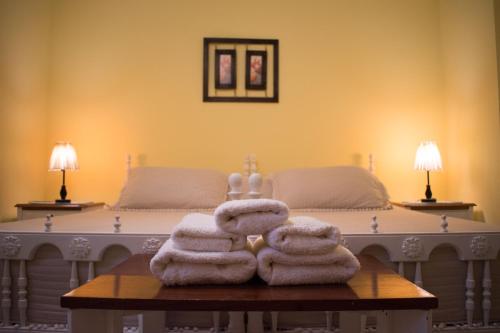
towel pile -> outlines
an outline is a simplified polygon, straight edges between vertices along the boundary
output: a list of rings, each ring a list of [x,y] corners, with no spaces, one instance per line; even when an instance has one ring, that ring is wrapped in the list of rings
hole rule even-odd
[[[343,283],[350,279],[360,268],[359,261],[351,252],[340,244],[341,232],[335,227],[310,217],[292,217],[286,223],[271,230],[258,239],[253,246],[253,250],[257,257],[258,265],[258,275],[270,285],[324,284],[329,283]]]
[[[225,202],[216,208],[214,216],[196,213],[186,215],[174,229],[171,237],[160,249],[151,261],[150,266],[152,272],[167,285],[208,284],[235,284],[245,282],[252,278],[256,271],[261,278],[271,285],[321,284],[346,282],[359,270],[360,264],[356,257],[347,249],[340,245],[341,233],[336,227],[307,216],[288,218],[288,208],[284,202],[270,199],[249,199]],[[247,239],[247,235],[263,235],[252,245]]]
[[[247,240],[247,234],[262,234],[286,222],[288,215],[288,209],[286,205],[279,201],[268,199],[251,199],[226,202],[217,207],[214,216],[196,213],[186,215],[174,229],[171,237],[159,250],[152,259],[150,263],[151,272],[167,285],[210,284],[236,284],[245,282],[252,278],[257,268],[257,261],[252,251],[252,245]]]

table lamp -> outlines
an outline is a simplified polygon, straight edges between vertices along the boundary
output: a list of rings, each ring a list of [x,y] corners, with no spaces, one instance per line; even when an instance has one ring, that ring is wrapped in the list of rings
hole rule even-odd
[[[56,203],[62,203],[60,204],[70,203],[72,200],[66,199],[67,193],[65,182],[65,170],[78,170],[78,164],[76,152],[74,148],[70,143],[64,142],[58,142],[54,147],[51,154],[49,166],[49,171],[62,171],[62,185],[60,191],[60,199],[56,199]]]
[[[442,169],[442,165],[441,158],[439,150],[437,146],[434,142],[430,141],[426,141],[421,143],[417,150],[415,160],[414,168],[417,170],[426,171],[427,173],[427,184],[425,194],[425,199],[421,199],[422,202],[436,202],[436,198],[432,198],[432,193],[430,184],[429,171],[436,171]]]

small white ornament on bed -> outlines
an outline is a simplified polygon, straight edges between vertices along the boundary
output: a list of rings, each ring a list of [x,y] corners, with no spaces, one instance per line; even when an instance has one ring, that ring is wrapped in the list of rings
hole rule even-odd
[[[114,229],[114,233],[118,233],[122,230],[120,230],[121,226],[120,216],[118,215],[117,215],[115,216],[115,220],[113,224]]]
[[[52,214],[48,214],[47,216],[46,214],[46,220],[44,224],[45,228],[45,232],[50,232],[51,230],[52,222],[51,217],[52,219]]]
[[[378,227],[377,216],[374,215],[373,217],[372,215],[370,227],[371,228],[371,232],[374,233],[378,233]]]
[[[447,216],[445,215],[441,215],[441,222],[440,227],[441,225],[441,231],[445,233],[449,232],[448,231],[448,227]]]
[[[246,176],[247,177],[254,173],[256,173],[258,172],[257,168],[257,164],[256,155],[254,154],[250,154],[245,157],[243,168],[245,177]]]
[[[228,182],[230,189],[230,190],[227,195],[230,200],[237,200],[241,199],[243,193],[242,190],[242,183],[243,185],[242,177],[240,173],[231,173],[228,178]]]
[[[253,199],[257,199],[261,197],[262,193],[261,194],[261,189],[263,182],[262,176],[258,173],[252,173],[249,177],[248,181],[249,185],[249,189],[248,196]]]

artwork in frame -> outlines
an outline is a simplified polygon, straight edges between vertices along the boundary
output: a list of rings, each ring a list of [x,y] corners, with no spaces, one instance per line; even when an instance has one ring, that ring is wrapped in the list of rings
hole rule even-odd
[[[236,50],[217,49],[215,52],[215,89],[236,89]]]
[[[251,90],[267,90],[267,51],[260,51],[246,50],[246,81],[246,89]]]
[[[265,103],[279,103],[279,39],[257,39],[239,38],[205,37],[203,41],[203,92],[202,97],[204,102],[242,102]]]

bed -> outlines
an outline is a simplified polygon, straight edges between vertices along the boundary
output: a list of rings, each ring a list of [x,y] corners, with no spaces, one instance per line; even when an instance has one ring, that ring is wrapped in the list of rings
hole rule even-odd
[[[246,185],[233,176],[229,177],[229,193],[226,174],[223,183],[220,175],[206,182],[206,174],[187,175],[177,173],[166,182],[174,188],[180,188],[178,182],[202,189],[197,193],[212,192],[200,198],[188,192],[161,199],[165,202],[151,204],[151,193],[136,193],[144,190],[142,178],[140,190],[128,197],[122,191],[121,200],[129,204],[81,214],[43,218],[0,224],[1,294],[2,332],[31,331],[66,331],[66,312],[59,307],[59,295],[106,271],[133,253],[155,253],[169,236],[171,230],[186,213],[197,211],[211,213],[214,202],[221,201],[221,189],[213,191],[214,183],[232,198],[239,198],[247,191],[251,197],[280,196],[275,185],[292,205],[291,215],[308,215],[338,226],[343,234],[343,244],[356,254],[372,254],[400,274],[438,296],[440,305],[433,315],[435,330],[450,331],[463,329],[500,332],[500,227],[470,220],[425,214],[387,205],[375,208],[354,208],[322,207],[325,203],[304,202],[302,198],[294,203],[293,188],[289,187],[290,179],[297,180],[297,174],[284,175],[281,182],[268,182],[257,176]],[[335,327],[336,313],[301,312],[297,313],[263,314],[267,326],[284,330],[305,327],[321,329]],[[227,314],[191,312],[166,313],[167,325],[171,331],[210,330],[214,320],[224,326],[227,322]],[[133,317],[125,323],[133,333],[137,324]],[[159,174],[149,174],[149,180],[155,187]],[[185,200],[204,203],[192,208]],[[372,323],[369,312],[365,318],[368,328]],[[132,171],[127,184],[133,184],[134,179]],[[315,183],[306,177],[302,182]],[[301,183],[300,192],[307,192]],[[249,166],[248,173],[255,171]],[[317,207],[306,208],[301,205]]]

